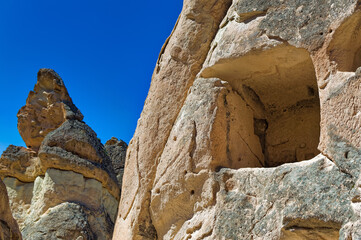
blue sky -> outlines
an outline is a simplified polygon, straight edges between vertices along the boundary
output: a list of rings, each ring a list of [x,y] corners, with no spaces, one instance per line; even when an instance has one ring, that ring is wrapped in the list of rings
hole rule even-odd
[[[171,1],[161,0],[150,1],[146,0],[131,1],[109,0],[98,1],[88,0],[64,0],[60,1],[50,0],[34,0],[30,1],[22,0],[0,0],[0,85],[1,89],[0,98],[0,153],[10,144],[25,146],[17,130],[17,112],[24,105],[29,92],[35,86],[37,71],[41,68],[52,68],[62,77],[73,101],[85,116],[84,121],[95,130],[103,143],[112,136],[119,137],[128,143],[133,134],[145,100],[150,85],[151,77],[161,47],[171,31],[182,8],[182,0]]]

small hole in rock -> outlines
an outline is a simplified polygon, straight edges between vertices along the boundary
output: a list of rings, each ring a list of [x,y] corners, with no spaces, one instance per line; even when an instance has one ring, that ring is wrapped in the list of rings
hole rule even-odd
[[[309,86],[307,86],[308,94],[308,96],[315,96],[315,91],[313,87]]]
[[[222,166],[218,166],[215,168],[215,172],[219,172],[222,168],[226,168]]]
[[[195,191],[193,190],[191,190],[190,193],[192,195],[194,195]]]

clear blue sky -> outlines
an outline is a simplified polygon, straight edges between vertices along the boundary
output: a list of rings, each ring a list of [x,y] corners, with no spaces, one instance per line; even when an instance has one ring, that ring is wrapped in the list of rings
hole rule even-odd
[[[95,1],[91,0],[64,0],[60,1],[52,0],[0,0],[0,84],[1,88],[0,99],[0,153],[10,144],[25,146],[17,130],[17,111],[25,104],[29,91],[33,89],[36,82],[37,71],[41,68],[52,68],[62,77],[73,101],[85,116],[84,121],[96,131],[103,143],[112,136],[120,138],[127,142],[132,138],[139,117],[150,85],[151,77],[161,47],[171,31],[182,8],[182,0],[157,0],[153,1],[145,0],[132,1],[112,0]]]

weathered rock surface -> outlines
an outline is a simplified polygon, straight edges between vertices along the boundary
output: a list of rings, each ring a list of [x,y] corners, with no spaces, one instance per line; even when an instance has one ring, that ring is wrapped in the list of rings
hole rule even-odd
[[[86,177],[95,179],[101,182],[115,198],[119,198],[120,191],[112,165],[111,161],[107,155],[103,146],[97,137],[96,133],[87,125],[83,122],[76,120],[67,120],[58,128],[46,136],[39,150],[39,157],[42,165],[46,168],[54,168],[66,170],[69,170],[80,173]]]
[[[24,239],[48,239],[55,235],[62,235],[74,231],[81,236],[81,232],[89,232],[83,239],[110,239],[116,215],[118,201],[104,188],[100,182],[94,179],[85,178],[83,175],[70,171],[65,171],[54,169],[48,169],[44,176],[37,177],[34,183],[23,183],[14,178],[8,177],[3,180],[9,190],[9,195],[15,218],[17,217]],[[76,217],[70,221],[63,225],[62,219],[67,218],[71,218],[72,209],[79,209],[73,213]],[[53,229],[57,229],[56,233]],[[45,221],[48,224],[44,225]]]
[[[63,81],[57,73],[50,69],[40,69],[38,73],[38,80],[33,91],[30,92],[26,102],[26,105],[19,110],[18,115],[18,130],[24,141],[28,147],[36,151],[38,150],[44,137],[50,132],[57,128],[67,119],[75,119],[82,120],[83,116],[73,103],[66,89]]]
[[[27,103],[19,112],[19,130],[29,148],[18,147],[11,145],[4,152],[0,159],[0,175],[6,186],[9,197],[11,210],[19,226],[24,239],[111,239],[117,212],[120,195],[120,189],[116,175],[120,171],[114,171],[113,162],[118,164],[117,156],[111,159],[94,131],[82,120],[83,116],[72,102],[62,80],[52,69],[40,69],[38,76],[38,81],[28,98]],[[122,150],[126,151],[126,143]]]
[[[34,181],[37,176],[44,174],[44,172],[40,163],[40,159],[38,158],[37,153],[27,148],[11,145],[1,154],[0,169],[0,176],[13,176],[20,180],[24,182]]]
[[[7,193],[6,187],[2,181],[0,179],[0,239],[3,240],[20,240],[22,239],[17,222],[15,220],[12,215],[9,205],[9,199]]]
[[[188,89],[192,85],[196,75],[200,70],[205,59],[211,42],[218,29],[219,24],[231,3],[231,0],[211,1],[200,1],[186,0],[184,4],[183,10],[171,35],[167,40],[162,49],[152,79],[152,83],[149,92],[141,117],[138,122],[137,129],[129,145],[124,173],[123,182],[127,182],[123,186],[119,211],[120,215],[114,232],[116,237],[124,239],[140,239],[147,238],[154,239],[157,234],[151,219],[149,208],[152,187],[155,175],[157,161],[166,143],[168,136],[186,97]]]
[[[112,166],[117,178],[120,189],[122,186],[122,180],[123,178],[125,161],[127,148],[128,146],[125,142],[114,137],[113,137],[107,141],[104,146],[107,153],[112,163]]]
[[[249,0],[217,1],[194,0],[184,2],[183,10],[173,31],[162,50],[154,72],[150,90],[134,136],[127,153],[121,200],[113,239],[361,239],[361,190],[360,186],[361,154],[361,30],[361,10],[359,0],[276,1]]]
[[[197,239],[201,238],[214,239],[338,239],[340,234],[347,238],[342,225],[351,220],[353,216],[352,203],[350,199],[354,183],[352,177],[339,171],[333,162],[320,154],[312,160],[291,164],[286,164],[276,168],[249,168],[236,170],[224,169],[216,173],[209,173],[208,178],[211,188],[203,186],[198,196],[196,188],[194,196],[197,200],[198,212],[184,223],[181,229],[176,232],[169,232],[165,238],[180,239]],[[206,206],[202,205],[207,197],[214,200],[213,204]]]

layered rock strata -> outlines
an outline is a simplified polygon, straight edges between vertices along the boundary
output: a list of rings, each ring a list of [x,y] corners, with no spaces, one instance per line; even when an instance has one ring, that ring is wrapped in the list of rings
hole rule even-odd
[[[11,210],[19,226],[24,239],[111,239],[120,196],[120,187],[116,176],[122,172],[118,167],[124,165],[124,160],[121,156],[125,155],[126,144],[114,155],[111,159],[94,131],[82,120],[83,116],[73,103],[65,87],[63,80],[51,69],[41,69],[38,74],[38,81],[34,89],[29,95],[25,106],[21,108],[18,114],[18,123],[19,131],[28,147],[27,148],[10,145],[3,153],[0,160],[0,175],[6,185],[9,196]],[[115,172],[113,163],[118,168]]]
[[[359,0],[317,1],[251,1],[245,0],[223,1],[185,0],[182,12],[172,33],[161,51],[153,76],[150,90],[134,136],[127,153],[121,201],[113,239],[357,239],[361,238],[360,223],[361,115],[361,31],[361,10]]]

